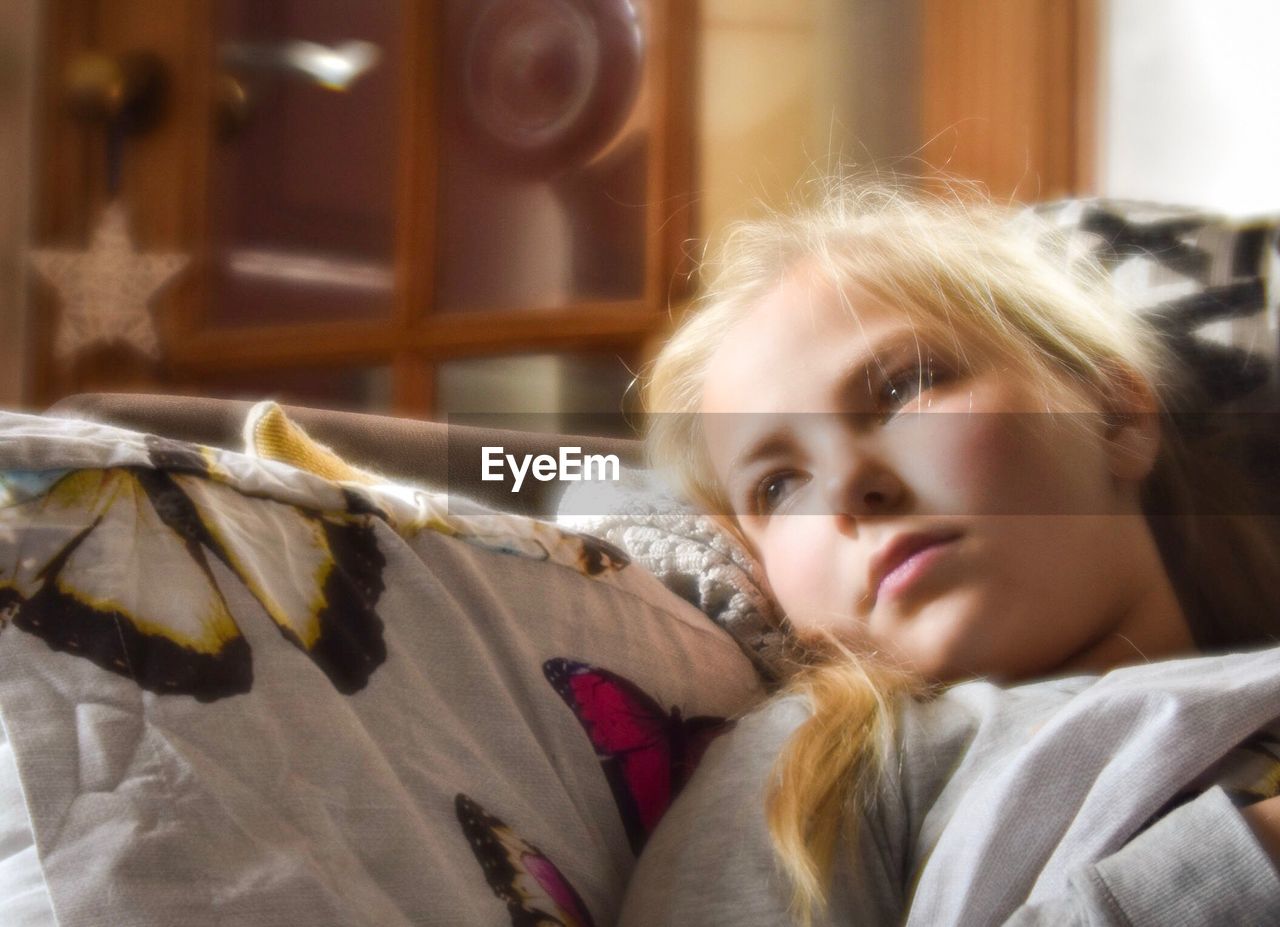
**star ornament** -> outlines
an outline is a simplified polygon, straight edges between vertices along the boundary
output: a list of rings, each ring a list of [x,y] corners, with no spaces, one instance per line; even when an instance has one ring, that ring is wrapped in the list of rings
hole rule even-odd
[[[42,249],[31,252],[31,260],[36,269],[59,291],[63,304],[55,345],[55,355],[64,360],[97,343],[122,342],[153,358],[160,356],[159,341],[148,307],[151,299],[187,265],[189,258],[182,254],[138,253],[129,233],[124,205],[118,199],[106,207],[92,236],[91,246],[85,251]]]

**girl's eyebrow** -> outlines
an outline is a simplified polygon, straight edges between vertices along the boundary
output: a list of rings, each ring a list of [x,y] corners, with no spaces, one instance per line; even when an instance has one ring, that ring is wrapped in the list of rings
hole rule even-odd
[[[761,460],[783,455],[794,447],[794,437],[789,428],[785,427],[769,431],[754,440],[741,452],[730,461],[730,474],[735,473],[747,468]]]
[[[866,354],[851,363],[835,384],[834,399],[847,405],[856,405],[867,398],[871,368],[883,370],[882,356],[896,355],[907,345],[913,346],[917,357],[922,357],[925,350],[920,341],[920,336],[914,328],[905,327],[893,330],[882,336],[873,343]]]

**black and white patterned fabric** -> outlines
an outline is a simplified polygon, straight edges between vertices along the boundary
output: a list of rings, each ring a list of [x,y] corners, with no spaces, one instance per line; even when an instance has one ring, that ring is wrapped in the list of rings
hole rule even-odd
[[[1210,407],[1249,399],[1247,406],[1257,409],[1273,407],[1280,299],[1280,216],[1240,221],[1189,209],[1121,200],[1073,199],[1037,206],[1035,213],[1066,234],[1064,244],[1068,261],[1090,256],[1105,268],[1119,298],[1135,310],[1152,316],[1168,342],[1194,373]]]

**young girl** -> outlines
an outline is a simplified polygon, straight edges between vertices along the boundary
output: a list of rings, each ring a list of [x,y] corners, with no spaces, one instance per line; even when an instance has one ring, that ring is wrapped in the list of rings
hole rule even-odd
[[[1113,305],[1097,272],[1069,271],[1043,254],[1044,235],[996,210],[919,201],[880,190],[834,197],[822,211],[739,227],[701,308],[663,350],[650,377],[651,445],[660,462],[677,465],[692,496],[724,520],[757,555],[809,663],[780,698],[711,748],[700,771],[647,846],[627,897],[623,924],[778,924],[820,916],[834,924],[1280,923],[1280,797],[1280,742],[1265,732],[1280,719],[1280,650],[1198,657],[1273,643],[1280,628],[1280,545],[1243,478],[1218,451],[1220,435],[1179,431],[1177,413],[1202,408],[1205,396],[1146,321]]]

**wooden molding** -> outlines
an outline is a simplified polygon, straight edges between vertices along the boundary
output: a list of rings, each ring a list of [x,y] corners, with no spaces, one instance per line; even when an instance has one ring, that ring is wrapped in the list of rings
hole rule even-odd
[[[945,173],[984,184],[993,198],[1035,201],[1086,192],[1092,185],[1095,112],[1092,99],[1096,51],[1096,0],[923,0],[922,129],[927,140],[924,159]]]
[[[213,371],[246,368],[258,369],[330,362],[334,364],[392,362],[406,364],[414,357],[426,365],[456,357],[554,351],[588,350],[625,344],[639,344],[662,323],[663,316],[647,311],[641,303],[598,303],[565,308],[553,307],[473,313],[437,313],[406,333],[380,322],[343,322],[298,326],[277,326],[203,331],[174,346],[168,361],[174,372]],[[418,385],[426,381],[415,374],[411,376]],[[417,386],[405,386],[411,393]]]

